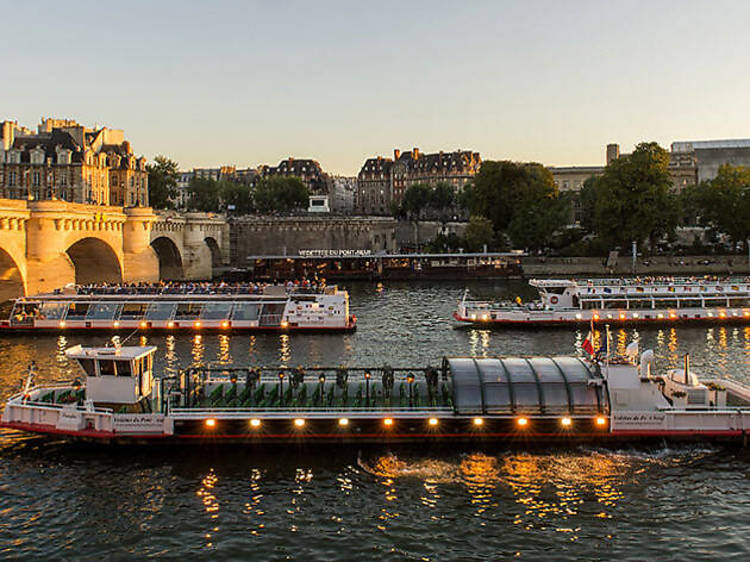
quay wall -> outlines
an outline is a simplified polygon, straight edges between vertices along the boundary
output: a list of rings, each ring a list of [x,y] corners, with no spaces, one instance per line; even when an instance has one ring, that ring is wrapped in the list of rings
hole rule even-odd
[[[750,269],[747,256],[733,255],[729,256],[659,256],[637,259],[635,275],[648,276],[668,275],[672,276],[711,275],[725,276],[730,275],[750,275]],[[520,263],[525,277],[570,277],[587,275],[594,276],[628,276],[632,274],[632,259],[628,257],[620,257],[614,267],[607,267],[607,258],[574,257],[570,258],[554,257],[524,257]]]

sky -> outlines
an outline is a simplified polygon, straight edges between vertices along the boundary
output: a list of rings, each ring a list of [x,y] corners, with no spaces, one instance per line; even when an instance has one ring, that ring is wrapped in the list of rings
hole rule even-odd
[[[177,161],[182,169],[228,165],[251,168],[264,163],[274,165],[288,156],[317,159],[328,172],[354,176],[366,158],[419,147],[421,151],[479,150],[483,159],[535,161],[551,166],[604,164],[606,143],[619,143],[625,153],[637,142],[654,140],[667,148],[672,141],[750,137],[749,2],[674,0],[616,1],[379,1],[193,1],[63,2],[0,0],[3,24],[3,49],[0,58],[0,116],[34,128],[42,116],[73,118],[86,125],[124,129],[136,152],[151,158],[161,153]]]

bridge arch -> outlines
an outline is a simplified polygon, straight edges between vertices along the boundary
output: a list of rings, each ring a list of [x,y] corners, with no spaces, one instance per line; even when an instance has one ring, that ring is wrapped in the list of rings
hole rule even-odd
[[[156,253],[159,261],[159,279],[170,280],[179,280],[185,278],[182,256],[176,243],[170,237],[164,236],[160,236],[151,241],[151,246]]]
[[[16,261],[9,252],[4,249],[0,248],[0,302],[19,297],[24,296],[25,292],[25,282],[24,277]]]
[[[211,236],[209,236],[204,239],[204,241],[208,247],[211,254],[211,263],[212,269],[222,266],[222,256],[220,247],[216,239]]]
[[[122,265],[116,251],[107,243],[100,239],[91,237],[86,237],[79,240],[67,248],[66,252],[74,267],[76,284],[104,283],[122,283]]]

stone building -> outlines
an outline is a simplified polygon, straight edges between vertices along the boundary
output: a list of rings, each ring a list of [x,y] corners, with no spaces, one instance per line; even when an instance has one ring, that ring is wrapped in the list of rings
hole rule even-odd
[[[282,176],[295,176],[301,179],[308,189],[311,194],[324,195],[330,194],[332,187],[332,180],[328,174],[324,172],[319,162],[311,159],[298,159],[291,157],[283,160],[275,167],[263,165],[258,168],[260,178],[273,176],[277,175]]]
[[[477,152],[458,150],[451,152],[443,152],[424,154],[416,147],[409,151],[403,153],[398,149],[394,150],[393,159],[380,157],[367,159],[362,167],[358,176],[358,189],[355,204],[356,211],[366,214],[390,214],[392,204],[398,205],[409,186],[416,183],[423,183],[433,186],[441,182],[447,183],[453,187],[456,193],[460,192],[473,178],[478,172],[481,165],[481,155]]]
[[[331,197],[331,209],[333,213],[348,214],[354,213],[354,200],[357,189],[357,177],[333,176],[332,180],[333,186]]]
[[[16,122],[6,121],[1,124],[2,148],[0,155],[0,198],[41,200],[56,199],[80,203],[123,206],[148,206],[148,177],[145,158],[135,156],[122,130],[105,128],[93,129],[85,127],[72,120],[43,119],[36,132],[19,126]]]
[[[672,160],[679,159],[681,163],[679,167],[683,175],[694,183],[713,179],[717,176],[719,167],[725,164],[736,166],[750,166],[750,139],[729,139],[725,140],[693,141],[677,141],[672,143],[671,148]]]

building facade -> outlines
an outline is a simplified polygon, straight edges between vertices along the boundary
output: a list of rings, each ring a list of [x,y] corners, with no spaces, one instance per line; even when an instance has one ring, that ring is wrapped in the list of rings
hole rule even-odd
[[[0,154],[0,198],[41,200],[56,199],[80,203],[122,206],[148,206],[148,177],[145,158],[135,156],[122,130],[104,128],[96,129],[87,128],[72,120],[43,119],[36,132],[9,121],[1,122],[2,150]]]
[[[261,178],[273,176],[294,176],[300,178],[311,194],[318,195],[329,195],[332,189],[332,178],[325,172],[317,161],[310,159],[298,159],[290,157],[285,160],[283,160],[275,167],[263,165],[258,168],[258,173]]]
[[[750,139],[727,139],[725,140],[693,141],[676,141],[671,144],[671,153],[674,159],[681,159],[686,177],[690,172],[695,176],[690,178],[696,183],[713,179],[718,175],[719,166],[726,164],[733,166],[750,166]]]

